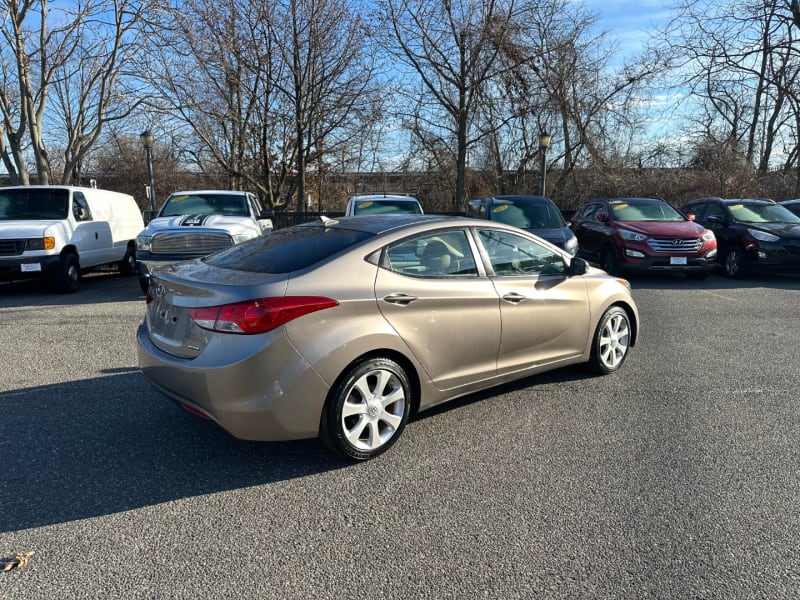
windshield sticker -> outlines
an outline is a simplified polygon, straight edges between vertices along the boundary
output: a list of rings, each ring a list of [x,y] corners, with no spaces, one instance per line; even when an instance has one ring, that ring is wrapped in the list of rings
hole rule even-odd
[[[735,211],[740,210],[744,208],[743,204],[738,204],[734,205],[731,205],[730,208],[731,211]]]
[[[616,211],[622,210],[628,207],[630,205],[626,204],[619,204],[613,206],[613,210]]]
[[[498,213],[507,210],[509,207],[509,205],[497,205],[499,206],[495,206],[492,210],[493,213]]]
[[[373,205],[373,202],[371,201],[366,201],[358,204],[358,207],[361,208],[367,208]]]
[[[170,202],[179,202],[185,200],[190,196],[187,195],[181,195],[183,196],[178,196],[171,198]]]

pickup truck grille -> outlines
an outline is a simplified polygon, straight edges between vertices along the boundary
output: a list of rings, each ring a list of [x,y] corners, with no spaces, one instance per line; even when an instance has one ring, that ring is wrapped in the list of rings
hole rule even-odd
[[[692,238],[688,239],[674,238],[651,238],[648,242],[652,249],[658,252],[683,253],[696,252],[701,249],[703,242],[701,238]]]
[[[154,236],[151,245],[151,253],[156,254],[175,254],[191,256],[203,256],[229,247],[234,244],[232,237],[228,234],[220,233],[180,232],[176,233],[162,233]]]
[[[23,253],[25,245],[25,240],[0,240],[0,256],[18,256]]]

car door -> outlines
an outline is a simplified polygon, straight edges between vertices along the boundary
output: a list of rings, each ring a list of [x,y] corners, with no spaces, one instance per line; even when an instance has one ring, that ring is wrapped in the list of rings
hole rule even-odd
[[[428,233],[396,242],[385,249],[375,284],[375,294],[381,313],[405,342],[437,388],[450,389],[494,376],[500,340],[500,322],[499,299],[492,283],[479,269],[474,247],[464,229],[449,229]],[[445,248],[446,254],[433,252],[436,246]]]
[[[71,209],[73,218],[76,223],[72,238],[72,242],[78,250],[81,265],[86,267],[104,263],[113,259],[113,243],[109,224],[103,220],[96,220],[84,195],[77,191],[73,193]]]
[[[568,265],[563,255],[533,239],[511,232],[477,227],[475,231],[485,258],[491,269],[490,278],[500,298],[500,315],[502,330],[498,364],[499,375],[570,359],[582,354],[588,341],[590,314],[585,279],[567,276]]]

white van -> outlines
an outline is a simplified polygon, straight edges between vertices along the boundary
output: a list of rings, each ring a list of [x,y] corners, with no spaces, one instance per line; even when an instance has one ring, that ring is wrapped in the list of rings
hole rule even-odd
[[[136,273],[135,238],[144,227],[140,210],[133,197],[126,194],[92,188],[58,185],[0,187],[0,279],[7,281],[43,277],[49,278],[55,289],[66,292],[76,292],[80,286],[82,272],[98,267],[112,265],[125,274]]]

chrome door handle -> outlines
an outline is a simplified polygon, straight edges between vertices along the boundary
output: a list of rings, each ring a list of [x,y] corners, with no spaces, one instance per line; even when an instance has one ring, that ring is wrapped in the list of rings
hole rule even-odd
[[[515,292],[511,292],[513,293],[508,293],[502,296],[502,299],[507,302],[513,304],[518,304],[522,302],[528,298],[526,296]]]
[[[395,293],[383,297],[383,301],[394,304],[398,304],[403,306],[407,305],[416,300],[418,300],[416,296],[409,295],[401,293]]]

